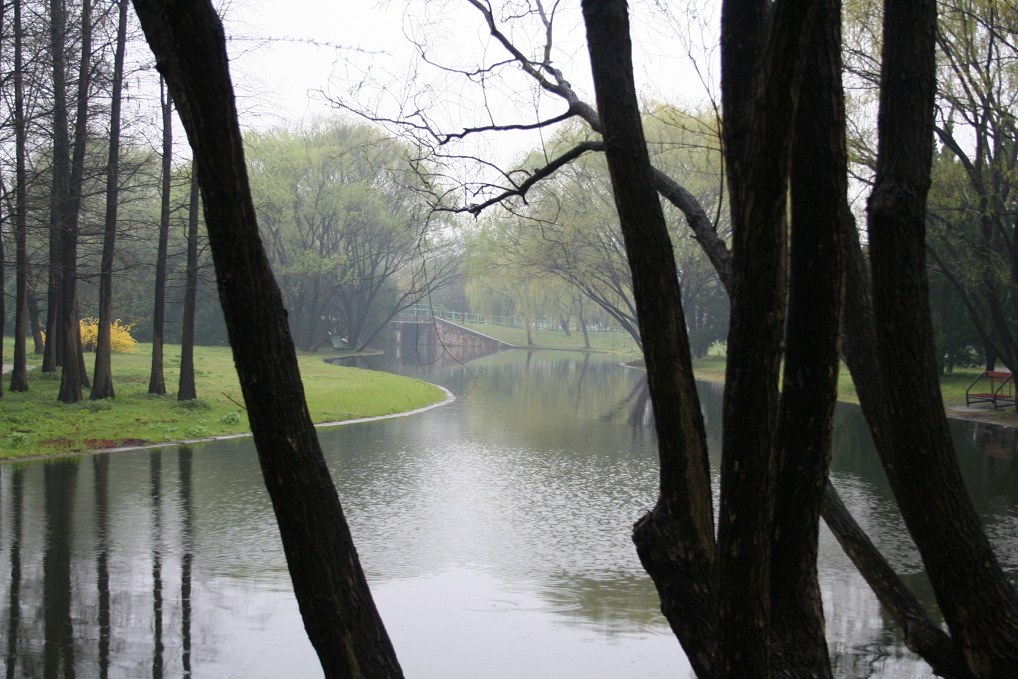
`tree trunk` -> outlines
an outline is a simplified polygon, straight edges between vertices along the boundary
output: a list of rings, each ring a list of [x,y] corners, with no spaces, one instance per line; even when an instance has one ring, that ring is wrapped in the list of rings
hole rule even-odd
[[[173,101],[170,92],[165,92],[161,82],[162,142],[162,174],[160,214],[153,311],[152,354],[148,393],[155,395],[166,395],[163,358],[165,319],[165,298],[167,271],[167,256],[170,213],[172,158],[172,115]]]
[[[935,71],[936,4],[931,0],[890,0],[886,2],[876,183],[868,205],[873,287],[879,359],[893,419],[891,458],[886,466],[896,498],[921,555],[945,620],[971,671],[978,677],[1012,677],[1018,674],[1018,598],[998,564],[966,491],[947,425],[936,372],[924,253],[926,205],[932,154]]]
[[[399,677],[402,673],[387,634],[377,613],[305,402],[296,356],[283,305],[261,242],[247,177],[221,23],[208,0],[133,0],[141,24],[173,95],[194,153],[203,200],[205,217],[225,319],[266,486],[273,504],[294,588],[307,631],[327,677]]]
[[[786,197],[793,122],[804,63],[806,37],[811,34],[814,2],[777,2],[771,11],[769,3],[725,1],[722,8],[722,72],[725,157],[730,189],[733,239],[731,306],[724,402],[717,571],[717,677],[767,676],[771,669],[770,563],[772,548],[773,515],[779,382],[786,301]],[[736,47],[757,45],[751,62]]]
[[[713,629],[711,577],[714,548],[713,516],[706,438],[693,374],[672,245],[658,198],[652,186],[649,157],[643,133],[633,77],[626,1],[584,0],[583,9],[599,113],[605,130],[606,156],[630,266],[658,439],[660,466],[660,492],[655,508],[636,523],[633,538],[643,565],[653,579],[661,597],[663,611],[697,673],[704,677],[712,665]]]
[[[96,341],[94,374],[90,398],[94,400],[115,397],[111,361],[111,327],[113,322],[112,299],[113,268],[116,241],[119,192],[119,164],[121,104],[126,46],[127,0],[118,0],[118,25],[113,77],[107,174],[105,226],[100,275],[99,306],[99,324]]]
[[[91,67],[91,0],[82,3],[81,18],[81,59],[79,66],[74,143],[70,167],[68,190],[64,203],[66,212],[63,216],[64,232],[62,241],[63,253],[63,283],[61,297],[61,314],[63,333],[61,384],[58,398],[61,402],[72,403],[82,401],[82,382],[87,380],[81,346],[77,306],[78,215],[80,208],[87,136],[88,99]]]
[[[835,0],[820,0],[816,26],[809,44],[796,118],[790,180],[790,250],[789,295],[782,394],[780,402],[771,563],[771,626],[772,668],[783,676],[831,677],[821,594],[816,567],[820,511],[829,468],[839,364],[843,270],[841,248],[844,221],[839,209],[846,196],[848,171],[840,51],[840,6]]]
[[[197,285],[199,212],[200,206],[197,167],[192,162],[188,222],[186,275],[181,340],[181,355],[178,388],[178,401],[193,400],[197,398],[194,368],[194,332]]]
[[[24,109],[23,34],[20,0],[13,2],[14,24],[14,62],[13,66],[15,126],[15,154],[16,158],[14,223],[16,248],[16,276],[14,344],[14,354],[10,386],[12,392],[28,392],[27,367],[28,296],[27,214],[26,125]]]
[[[65,39],[67,25],[63,0],[50,0],[50,48],[52,53],[53,95],[52,121],[53,125],[52,176],[50,195],[49,259],[45,348],[42,372],[55,372],[57,367],[63,363],[64,334],[65,328],[60,315],[63,308],[62,295],[65,287],[63,279],[66,265],[64,239],[66,235],[69,212],[67,204],[70,190],[70,144],[67,113]]]

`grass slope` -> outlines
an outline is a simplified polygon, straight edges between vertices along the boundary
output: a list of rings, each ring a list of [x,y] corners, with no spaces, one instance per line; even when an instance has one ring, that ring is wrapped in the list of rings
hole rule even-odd
[[[60,373],[44,374],[38,369],[39,357],[30,355],[29,392],[10,393],[6,375],[3,396],[0,400],[0,459],[46,456],[103,448],[207,438],[250,431],[229,347],[195,347],[195,368],[199,399],[181,403],[176,398],[180,353],[178,344],[164,347],[164,368],[167,396],[152,396],[147,393],[151,360],[151,344],[139,344],[136,352],[113,354],[115,399],[95,401],[86,400],[77,404],[58,403]],[[404,412],[441,401],[446,397],[441,389],[422,381],[384,373],[336,366],[324,362],[325,354],[299,354],[298,359],[310,412],[314,422],[323,423]],[[89,370],[95,357],[85,354]]]

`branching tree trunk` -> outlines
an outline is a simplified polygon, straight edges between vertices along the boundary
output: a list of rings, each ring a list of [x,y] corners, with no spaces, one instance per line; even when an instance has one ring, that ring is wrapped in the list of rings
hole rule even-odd
[[[851,342],[845,349],[851,365],[858,365],[867,350],[883,356],[884,347],[892,346],[930,358],[933,351],[929,333],[910,325],[910,334],[903,334],[900,328],[887,334],[879,345],[870,341],[874,327],[893,326],[885,321],[876,324],[866,313],[867,286],[860,282],[861,249],[851,237],[851,222],[844,194],[846,180],[842,101],[838,57],[838,15],[836,3],[819,0],[815,30],[782,29],[782,21],[793,19],[787,27],[808,18],[808,10],[800,6],[782,20],[780,10],[792,8],[796,3],[776,4],[775,15],[755,14],[752,5],[729,6],[728,38],[733,51],[722,59],[734,59],[735,69],[728,84],[747,89],[730,93],[735,110],[725,118],[729,125],[728,151],[732,167],[733,203],[737,229],[754,229],[735,236],[736,251],[731,288],[735,296],[750,295],[771,317],[759,318],[760,307],[747,312],[744,305],[733,309],[733,323],[758,315],[756,341],[768,337],[784,343],[785,373],[782,397],[777,400],[776,384],[759,395],[761,402],[740,404],[734,399],[726,403],[726,421],[743,429],[753,421],[746,416],[754,407],[762,411],[773,410],[752,429],[757,433],[747,438],[743,431],[740,446],[734,448],[726,437],[722,468],[722,489],[732,475],[754,465],[745,452],[774,457],[765,463],[757,463],[757,479],[745,479],[745,484],[756,483],[765,489],[749,488],[756,494],[758,504],[745,503],[743,494],[730,505],[723,503],[719,544],[714,567],[720,578],[714,580],[708,574],[699,578],[681,563],[697,546],[680,532],[682,522],[697,521],[695,517],[680,518],[651,539],[648,530],[658,509],[638,524],[635,535],[642,560],[658,586],[664,610],[700,676],[819,676],[830,675],[815,568],[817,514],[822,507],[825,518],[882,600],[903,627],[910,646],[922,653],[938,671],[948,676],[1006,676],[1015,672],[1009,653],[1015,648],[1013,632],[1007,627],[1013,619],[1008,607],[1014,592],[997,589],[995,583],[1004,582],[990,551],[979,552],[980,540],[973,543],[985,570],[992,573],[983,583],[983,603],[968,609],[961,625],[979,629],[982,646],[973,651],[971,641],[962,644],[963,654],[957,653],[950,639],[935,627],[841,506],[826,478],[829,455],[840,316],[838,311],[841,292],[841,249],[852,261],[849,296],[854,302],[846,333]],[[600,114],[603,119],[609,164],[618,162],[620,139],[625,138],[608,109],[628,100],[633,121],[637,110],[634,91],[627,92],[628,83],[605,79],[604,74],[629,67],[617,55],[628,50],[626,45],[606,48],[595,38],[597,31],[624,31],[624,3],[584,2]],[[908,469],[909,486],[921,481],[927,490],[951,488],[951,496],[965,493],[960,477],[943,476],[941,471],[916,473],[914,455],[916,435],[907,433],[909,429],[944,420],[942,403],[926,395],[937,393],[935,382],[923,396],[925,410],[921,414],[899,409],[882,419],[871,420],[883,456],[900,469]],[[780,177],[767,176],[764,167],[780,167],[789,130],[782,118],[797,110],[795,130],[796,142],[792,157],[791,206],[790,285],[787,329],[783,332],[776,320],[784,309],[783,299],[771,290],[745,292],[745,285],[754,282],[775,286],[780,284],[781,240],[784,193]],[[934,556],[941,561],[940,569],[954,574],[943,578],[943,583],[954,582],[955,592],[971,565],[967,539],[973,538],[967,533],[982,535],[976,527],[966,532],[964,518],[954,526],[966,535],[940,538],[942,545],[952,544],[960,554],[950,559],[941,553]],[[900,276],[904,256],[907,281],[925,273],[922,240],[912,233],[912,239],[887,248],[885,277],[891,271]],[[902,322],[925,304],[925,286],[874,277],[874,287],[895,292],[886,296],[904,305],[887,312]],[[908,37],[918,32],[933,40],[933,26],[914,16],[903,22],[889,24],[884,43],[893,43],[913,55],[923,52]],[[871,415],[875,404],[888,404],[885,395],[888,385],[880,380],[880,371],[853,371],[866,390],[864,404]],[[625,202],[639,195],[639,173],[629,167],[625,173],[612,172],[620,215],[625,215]],[[743,537],[728,542],[759,560],[762,546],[771,554],[769,573],[743,558],[743,554],[725,548],[724,522],[729,519]],[[684,620],[673,621],[673,609],[691,591],[706,592],[700,600],[718,608],[718,627],[711,630],[712,616],[699,607],[684,605],[682,612]],[[900,199],[923,193],[921,184],[908,184],[903,193],[892,192],[890,203],[912,215],[914,224],[922,224],[922,210]],[[932,139],[931,129],[905,140],[904,145],[884,151],[900,159],[922,160],[913,150]],[[738,356],[732,357],[733,343],[729,343],[730,361],[742,361],[748,354],[757,368],[783,348],[773,346],[761,356],[757,347],[750,346],[749,333]],[[1004,613],[995,613],[996,630],[984,628],[975,609],[1000,596]],[[898,371],[893,379],[903,386],[898,396],[907,398],[905,404],[916,401],[916,379]],[[923,79],[914,73],[892,87],[883,87],[885,92],[906,92],[921,84]],[[907,373],[928,377],[936,374],[935,366],[928,360],[911,363]],[[914,128],[923,129],[924,114],[916,110],[895,113]],[[662,551],[648,549],[648,541],[666,546],[680,555],[669,563],[667,558],[652,558]],[[796,56],[795,35],[813,36],[808,50]],[[639,158],[639,138],[630,138],[623,159]],[[796,71],[804,62],[808,75],[800,96],[796,92]],[[739,247],[745,247],[746,256],[772,252],[770,260],[748,262],[740,258]],[[767,517],[772,531],[762,536],[759,517],[745,517],[754,510]],[[764,76],[739,72],[744,64],[764,64]],[[962,595],[955,594],[955,604],[980,600],[968,587]],[[928,523],[939,528],[951,524],[953,519],[946,514]],[[653,386],[658,368],[648,355],[649,380]],[[922,503],[913,503],[913,508],[933,506],[938,501],[927,495]],[[659,441],[663,451],[670,443],[659,423]],[[744,609],[732,615],[724,610],[727,597],[730,606],[742,605]],[[930,350],[917,352],[912,342],[917,336]],[[659,322],[644,331],[645,343],[649,340],[648,332],[662,333]],[[765,588],[755,592],[749,585],[754,572],[758,574],[755,582]],[[949,470],[952,465],[940,458],[934,466]],[[907,226],[894,230],[898,239],[909,233]],[[890,173],[896,183],[908,178],[906,174]],[[785,49],[774,50],[783,43],[774,37],[786,34]],[[754,34],[767,26],[767,41]],[[904,66],[890,66],[892,72],[906,73]],[[673,421],[677,417],[673,409],[663,414]],[[788,61],[775,69],[783,52]],[[661,407],[655,403],[655,416],[662,418]],[[894,450],[910,454],[913,460],[897,455]],[[755,614],[747,603],[752,599],[757,605]],[[768,474],[773,474],[772,486],[767,490]],[[903,433],[914,443],[904,446]],[[772,295],[770,306],[760,295]],[[729,580],[724,574],[726,567],[733,572]],[[726,506],[737,508],[726,517]],[[614,3],[614,15],[604,8]],[[903,418],[909,422],[907,427],[898,426]],[[760,93],[756,99],[747,99],[748,94]],[[663,476],[666,459],[662,451]],[[644,296],[636,294],[638,305]],[[659,398],[652,386],[652,398]],[[672,397],[668,405],[680,402]],[[653,221],[644,216],[643,223]],[[769,72],[775,80],[766,79]],[[933,110],[929,104],[926,116]],[[787,96],[785,107],[780,102]],[[749,46],[751,54],[743,52]],[[889,360],[901,361],[901,356]]]
[[[95,364],[90,399],[112,398],[115,394],[113,385],[111,359],[111,328],[113,320],[112,306],[114,257],[116,244],[119,191],[119,163],[122,91],[125,54],[128,0],[118,0],[118,24],[114,62],[107,171],[105,226],[100,275],[99,306],[99,322],[95,350]]]
[[[248,181],[221,24],[209,0],[133,0],[144,31],[176,103],[194,153],[222,306],[265,482],[273,504],[290,573],[306,629],[328,677],[396,677],[403,675],[373,601],[306,405],[295,354],[281,298],[260,239]]]

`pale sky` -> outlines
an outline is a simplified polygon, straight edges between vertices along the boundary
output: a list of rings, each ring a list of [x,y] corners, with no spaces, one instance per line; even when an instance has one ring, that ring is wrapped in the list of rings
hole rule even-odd
[[[408,31],[429,39],[434,54],[445,63],[476,64],[479,59],[502,59],[504,54],[488,35],[478,12],[461,0],[230,0],[225,10],[225,22],[239,107],[244,127],[270,127],[332,112],[317,90],[345,97],[350,86],[369,71],[390,89],[363,88],[357,98],[393,112],[392,106],[410,90],[419,92],[426,81],[430,90],[426,103],[451,126],[483,123],[489,111],[507,121],[522,106],[530,106],[530,120],[539,114],[534,111],[534,95],[527,81],[508,82],[489,91],[490,99],[484,102],[479,89],[469,89],[460,78],[442,77],[434,71],[421,75],[415,85],[409,74],[414,54],[404,33]],[[670,4],[653,0],[632,0],[634,47],[638,85],[643,98],[695,105],[705,102],[707,93],[687,54],[702,53],[702,42],[714,42],[704,31],[717,31],[711,18],[716,0],[688,0],[677,10],[682,16],[670,17],[661,14],[660,6]],[[566,0],[555,23],[557,49],[554,60],[585,99],[591,102],[589,67],[578,0]],[[544,38],[533,30],[518,29],[513,38],[523,45]],[[562,111],[561,103],[550,100],[541,104],[540,116]],[[710,58],[700,57],[704,78],[710,78]],[[707,29],[695,29],[697,12]]]

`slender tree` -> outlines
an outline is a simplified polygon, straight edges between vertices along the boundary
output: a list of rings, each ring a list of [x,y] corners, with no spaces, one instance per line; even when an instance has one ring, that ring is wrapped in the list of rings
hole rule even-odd
[[[891,431],[893,456],[885,466],[903,516],[922,556],[940,608],[969,669],[979,677],[1006,677],[1018,674],[1018,596],[1000,568],[967,493],[945,417],[937,376],[925,255],[925,226],[933,147],[934,122],[936,9],[935,0],[887,0],[885,7],[877,169],[875,185],[868,204],[874,305],[878,343],[878,357],[895,426]]]
[[[15,148],[15,172],[14,223],[16,250],[16,282],[15,305],[14,354],[10,386],[12,392],[23,392],[28,390],[27,370],[28,293],[27,207],[26,132],[24,82],[22,6],[21,0],[14,0],[13,7],[14,60],[13,65]]]
[[[92,69],[92,0],[85,0],[82,4],[81,17],[81,55],[79,66],[76,99],[76,112],[70,172],[69,193],[66,203],[65,231],[62,241],[64,262],[63,271],[63,288],[61,296],[61,312],[64,344],[60,391],[57,399],[63,402],[77,402],[82,400],[82,386],[88,384],[87,373],[82,352],[78,314],[78,295],[77,290],[79,221],[84,183],[84,171],[88,134],[89,97]]]
[[[109,143],[106,177],[106,213],[100,273],[99,306],[99,322],[95,350],[95,364],[90,399],[111,398],[115,396],[112,377],[111,356],[111,341],[113,282],[113,271],[116,242],[119,193],[119,182],[121,110],[124,66],[126,47],[128,0],[118,0],[118,21],[112,86]]]
[[[280,291],[276,285],[261,241],[247,175],[222,26],[209,0],[132,0],[146,36],[175,101],[194,154],[208,235],[231,345],[267,490],[272,500],[293,585],[308,634],[328,677],[396,677],[403,676],[392,646],[374,604],[308,411]]]
[[[200,196],[196,165],[192,162],[191,171],[189,207],[187,225],[187,248],[184,302],[181,339],[181,355],[178,386],[178,400],[183,401],[197,399],[194,366],[194,338],[198,269],[198,243]]]
[[[63,333],[65,329],[60,314],[63,308],[62,295],[65,287],[63,281],[66,263],[64,242],[69,214],[70,174],[70,140],[69,135],[66,84],[67,79],[65,49],[67,24],[63,0],[49,0],[50,47],[52,66],[52,178],[50,190],[49,257],[46,320],[46,340],[42,372],[55,372],[57,367],[63,363]]]
[[[173,103],[171,95],[164,86],[163,75],[160,82],[160,96],[162,120],[162,166],[160,198],[160,214],[154,297],[152,335],[152,357],[148,393],[155,395],[166,395],[163,359],[165,321],[165,301],[167,270],[167,257],[171,204],[172,140],[172,119]]]
[[[640,557],[651,576],[666,572],[676,577],[675,581],[655,580],[662,595],[662,609],[698,674],[707,673],[712,666],[714,618],[712,611],[711,573],[714,567],[714,531],[706,437],[696,389],[673,251],[659,201],[653,187],[649,159],[635,97],[626,2],[587,1],[583,6],[599,113],[608,131],[605,142],[609,171],[629,260],[659,444],[660,490],[655,508],[637,523],[634,537]]]

